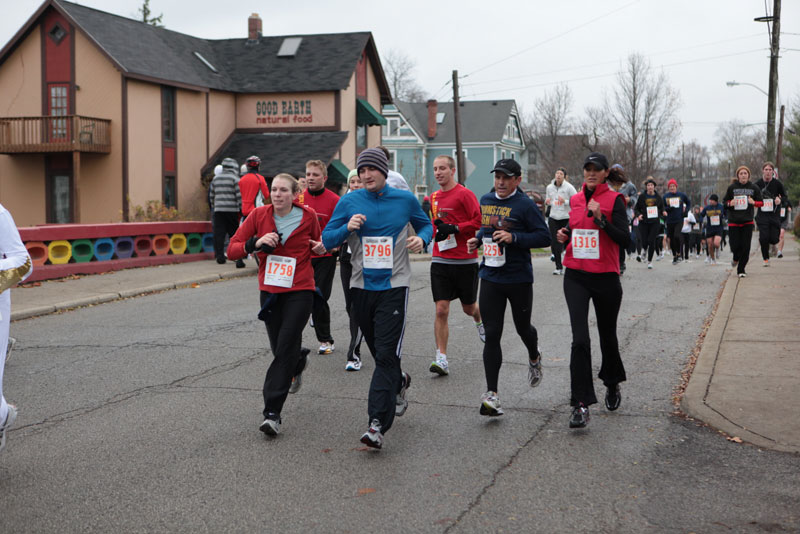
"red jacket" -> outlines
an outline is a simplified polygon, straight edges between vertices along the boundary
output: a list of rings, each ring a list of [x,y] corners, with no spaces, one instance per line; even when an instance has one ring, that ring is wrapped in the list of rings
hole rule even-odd
[[[471,253],[467,252],[466,242],[474,236],[481,227],[481,217],[480,206],[474,193],[462,185],[458,184],[454,188],[448,191],[436,191],[430,196],[431,204],[432,221],[439,219],[448,224],[458,224],[459,232],[455,235],[457,247],[443,251],[439,250],[439,243],[434,241],[432,256],[451,259],[468,259],[477,258],[477,249]],[[435,237],[436,229],[435,224],[433,229]]]
[[[320,230],[323,231],[331,217],[338,202],[340,197],[330,190],[324,187],[317,195],[307,189],[298,197],[298,201],[303,205],[312,208],[316,213],[319,222]],[[317,257],[332,256],[329,252],[322,256],[312,255],[315,259]]]
[[[276,255],[296,258],[296,266],[292,288],[287,288],[264,284],[265,268],[268,255],[261,252],[257,252],[259,260],[259,286],[260,290],[272,293],[280,293],[315,289],[314,275],[310,260],[311,256],[311,247],[310,240],[320,241],[321,232],[315,211],[294,202],[293,205],[303,209],[304,213],[300,224],[289,237],[285,244],[279,244],[272,253]],[[246,242],[253,236],[258,238],[268,233],[276,231],[273,214],[275,209],[271,204],[253,209],[251,214],[241,225],[230,241],[227,253],[229,259],[234,260],[244,258],[247,254],[244,247]]]
[[[619,272],[619,245],[611,239],[609,235],[595,224],[594,217],[589,217],[587,211],[587,203],[584,191],[586,187],[584,183],[582,190],[570,199],[571,208],[569,222],[569,226],[573,237],[576,229],[593,229],[598,230],[599,244],[599,259],[574,258],[571,239],[567,244],[563,265],[568,268],[593,273]],[[611,225],[613,208],[617,197],[622,195],[608,187],[606,183],[597,185],[591,198],[600,203],[601,211]]]
[[[269,198],[269,190],[263,176],[256,173],[246,173],[239,181],[239,185],[242,201],[242,215],[246,218],[255,207],[255,200],[259,189],[264,197],[265,203]]]

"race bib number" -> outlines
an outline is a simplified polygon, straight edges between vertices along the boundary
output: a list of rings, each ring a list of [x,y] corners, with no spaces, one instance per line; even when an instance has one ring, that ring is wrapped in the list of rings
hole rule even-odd
[[[376,269],[393,269],[393,238],[384,236],[377,237],[371,236],[365,236],[362,238],[363,254],[363,264],[365,268]]]
[[[743,195],[738,195],[733,197],[733,204],[734,210],[739,211],[746,210],[748,206],[747,196]]]
[[[485,265],[491,267],[501,267],[506,263],[505,248],[496,243],[489,237],[483,237],[483,256]]]
[[[450,234],[445,240],[438,242],[438,248],[440,252],[448,250],[456,247],[457,245],[455,234]]]
[[[780,207],[780,217],[782,218],[786,216],[786,209],[782,207],[781,209]]]
[[[714,215],[710,216],[710,224],[713,226],[719,226],[720,224],[720,216],[718,215]]]
[[[296,268],[296,258],[273,255],[268,255],[265,269],[264,284],[269,285],[287,288],[291,288],[293,284],[293,280]]]
[[[681,199],[678,197],[672,197],[668,199],[668,203],[671,208],[679,208],[681,203]]]
[[[557,206],[563,206],[565,203],[563,198],[559,196],[555,198],[554,204]]]
[[[657,208],[656,206],[648,206],[646,210],[646,214],[648,219],[653,219],[658,217],[658,213]]]
[[[571,237],[572,254],[574,258],[581,259],[599,259],[600,255],[599,250],[599,230],[595,229],[573,229]]]
[[[774,209],[774,200],[772,199],[764,199],[763,202],[761,209],[762,212],[772,212]]]

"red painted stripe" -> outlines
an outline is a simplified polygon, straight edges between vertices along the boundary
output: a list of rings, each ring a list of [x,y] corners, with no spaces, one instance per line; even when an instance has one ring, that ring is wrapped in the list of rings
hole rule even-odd
[[[120,270],[128,268],[143,267],[197,261],[210,260],[214,258],[214,253],[199,253],[195,254],[170,255],[123,259],[84,263],[73,263],[61,265],[47,265],[34,268],[33,272],[25,283],[58,278],[61,278],[75,274],[94,274]]]

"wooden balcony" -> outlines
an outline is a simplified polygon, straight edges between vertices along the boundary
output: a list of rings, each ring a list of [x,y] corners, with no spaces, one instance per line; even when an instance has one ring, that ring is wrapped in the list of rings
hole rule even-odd
[[[110,120],[74,115],[62,116],[14,117],[0,117],[0,154],[45,153],[66,152],[111,153],[111,143]]]

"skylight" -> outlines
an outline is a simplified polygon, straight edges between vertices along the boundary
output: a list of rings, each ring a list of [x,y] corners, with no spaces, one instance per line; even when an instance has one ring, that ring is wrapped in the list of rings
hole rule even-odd
[[[194,54],[200,61],[214,73],[218,73],[218,70],[206,59],[198,52],[195,51]]]
[[[291,57],[295,56],[300,45],[302,41],[302,37],[289,37],[284,39],[278,52],[277,57]]]
[[[445,116],[445,113],[443,112],[438,112],[436,115],[436,123],[438,124],[442,124],[444,120]]]

